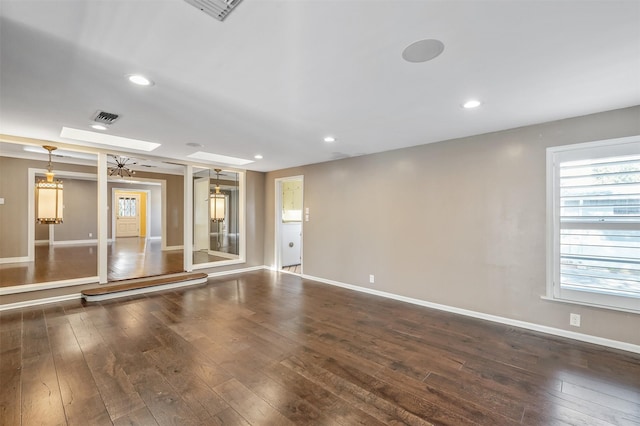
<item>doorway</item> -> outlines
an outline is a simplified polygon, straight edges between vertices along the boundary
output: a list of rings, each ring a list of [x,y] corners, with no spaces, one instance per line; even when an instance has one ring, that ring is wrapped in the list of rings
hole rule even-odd
[[[275,222],[276,238],[275,255],[276,269],[297,274],[303,274],[303,203],[304,197],[303,191],[304,183],[303,176],[295,176],[275,180],[276,188],[276,203]]]

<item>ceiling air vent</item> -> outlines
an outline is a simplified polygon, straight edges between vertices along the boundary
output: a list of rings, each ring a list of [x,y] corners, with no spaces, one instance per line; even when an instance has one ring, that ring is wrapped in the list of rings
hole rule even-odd
[[[93,119],[94,122],[109,125],[113,124],[119,117],[119,115],[118,114],[110,113],[102,111],[97,111],[96,114]]]
[[[207,14],[221,21],[223,21],[226,17],[242,0],[184,0],[188,3],[192,5]]]

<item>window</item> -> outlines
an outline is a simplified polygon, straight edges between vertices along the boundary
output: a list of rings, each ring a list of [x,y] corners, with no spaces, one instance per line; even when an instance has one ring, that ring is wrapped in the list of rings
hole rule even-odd
[[[118,200],[118,217],[134,217],[137,215],[136,210],[136,198],[120,197]]]
[[[554,299],[640,312],[640,136],[607,141],[550,148],[547,152],[549,207],[549,263],[548,296]]]

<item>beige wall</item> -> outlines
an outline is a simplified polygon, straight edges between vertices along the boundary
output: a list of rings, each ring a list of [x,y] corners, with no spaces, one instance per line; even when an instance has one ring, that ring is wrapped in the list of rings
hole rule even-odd
[[[259,266],[264,265],[264,256],[265,224],[264,220],[265,202],[265,173],[247,171],[246,176],[246,266]]]
[[[12,158],[0,156],[0,197],[5,199],[4,205],[0,205],[0,258],[24,257],[28,256],[28,184],[28,168],[46,169],[48,162]],[[60,170],[89,173],[96,173],[96,168],[92,167],[54,163],[54,171]],[[65,185],[65,223],[68,223],[67,217],[69,210],[69,201]],[[91,225],[82,221],[88,226],[83,226],[82,233],[87,232]],[[96,211],[94,206],[92,215],[95,224]],[[56,241],[64,237],[64,232],[62,237],[56,236]],[[74,219],[72,214],[69,220]]]
[[[184,208],[184,191],[183,176],[179,175],[163,174],[144,172],[136,172],[136,178],[142,178],[153,179],[166,181],[166,240],[166,246],[170,247],[183,246],[183,230]],[[119,187],[126,187],[121,185]]]
[[[0,156],[0,197],[5,199],[4,205],[0,205],[0,258],[7,258],[27,256],[27,211],[28,195],[27,190],[28,170],[27,161]],[[38,162],[37,167],[42,167],[42,163]]]
[[[640,107],[620,110],[450,141],[267,173],[265,185],[265,264],[272,265],[274,261],[274,178],[304,174],[304,205],[310,209],[310,222],[303,222],[303,269],[305,274],[455,307],[640,345],[639,315],[542,300],[546,287],[546,193],[545,148],[552,146],[606,139],[640,134]],[[569,312],[582,313],[582,326],[579,330],[568,326]],[[369,284],[369,274],[375,274],[375,284]]]
[[[58,225],[54,225],[54,241],[64,241],[97,239],[97,181],[63,178],[64,190],[64,200],[63,223]],[[36,224],[36,228],[46,228],[50,225]]]

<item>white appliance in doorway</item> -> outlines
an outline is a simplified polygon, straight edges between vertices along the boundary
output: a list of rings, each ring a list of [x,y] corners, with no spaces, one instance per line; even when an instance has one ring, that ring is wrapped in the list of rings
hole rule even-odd
[[[299,265],[302,271],[303,259],[303,208],[304,204],[303,191],[303,176],[293,176],[295,177],[280,178],[275,180],[275,208],[276,206],[275,225],[276,234],[275,243],[275,264],[278,269]]]
[[[289,222],[287,223],[282,223],[281,232],[281,266],[283,267],[301,264],[301,244],[302,222]]]

